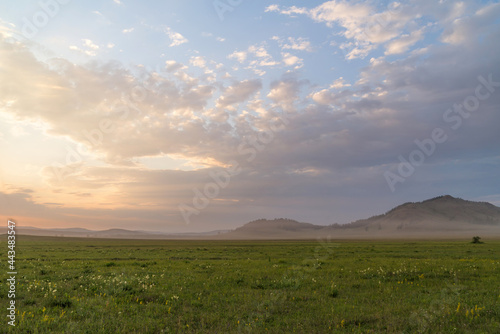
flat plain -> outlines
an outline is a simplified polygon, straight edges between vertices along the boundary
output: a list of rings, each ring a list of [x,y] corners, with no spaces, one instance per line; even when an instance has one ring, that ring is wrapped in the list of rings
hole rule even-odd
[[[16,304],[17,310],[16,327],[1,325],[5,333],[304,333],[498,333],[500,326],[500,241],[485,239],[483,244],[473,244],[468,240],[438,241],[336,241],[330,240],[286,241],[118,240],[18,236],[16,251],[17,279]],[[2,279],[0,295],[4,307],[8,301],[6,279]]]

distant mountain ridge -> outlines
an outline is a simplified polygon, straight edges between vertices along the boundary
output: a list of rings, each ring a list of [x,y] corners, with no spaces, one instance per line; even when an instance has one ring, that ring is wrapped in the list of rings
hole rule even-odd
[[[241,227],[220,237],[225,237],[241,239],[245,238],[258,239],[269,239],[278,237],[287,239],[292,238],[317,238],[327,235],[340,238],[368,238],[375,237],[386,238],[409,237],[423,237],[427,235],[441,237],[463,236],[481,232],[500,236],[500,208],[486,202],[475,202],[453,197],[449,195],[443,195],[419,202],[407,202],[392,209],[383,214],[341,225],[337,224],[322,226],[299,222],[289,219],[259,220],[248,223]]]
[[[16,228],[16,235],[19,236],[25,235],[36,236],[59,237],[93,238],[127,239],[178,239],[199,238],[228,232],[228,230],[214,231],[198,233],[172,233],[168,234],[160,232],[131,230],[114,228],[105,230],[91,230],[84,228],[42,228],[27,226],[18,226]],[[0,227],[0,234],[3,234],[7,232],[7,227]]]
[[[168,233],[141,231],[134,231],[123,229],[112,229],[101,231],[94,231],[82,228],[72,228],[44,229],[18,226],[18,234],[46,236],[136,239],[313,239],[327,236],[335,238],[396,238],[461,237],[479,234],[500,237],[500,208],[490,203],[470,201],[448,195],[443,195],[419,202],[407,202],[392,209],[383,214],[341,225],[337,224],[326,226],[316,225],[285,218],[255,220],[233,230],[225,230],[197,233]],[[6,233],[6,227],[2,227],[0,233]]]

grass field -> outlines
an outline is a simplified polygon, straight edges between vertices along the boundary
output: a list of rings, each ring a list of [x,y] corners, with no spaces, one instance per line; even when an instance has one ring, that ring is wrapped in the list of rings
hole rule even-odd
[[[18,311],[15,328],[6,325],[5,315],[1,328],[8,333],[273,333],[500,333],[500,241],[487,241],[483,244],[472,244],[468,241],[400,242],[253,241],[162,241],[74,239],[18,236],[16,248],[17,282],[16,305]],[[2,278],[1,295],[4,314],[8,301],[6,280]],[[5,256],[2,273],[7,273]]]

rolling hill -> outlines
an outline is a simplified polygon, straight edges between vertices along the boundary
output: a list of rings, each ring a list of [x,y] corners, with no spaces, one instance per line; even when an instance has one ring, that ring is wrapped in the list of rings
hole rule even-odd
[[[396,207],[384,214],[342,225],[321,226],[298,222],[290,219],[262,220],[251,222],[231,232],[224,234],[219,238],[252,239],[292,239],[328,237],[340,238],[429,238],[466,237],[481,233],[486,235],[500,237],[500,208],[485,202],[475,202],[453,197],[449,195],[444,195],[420,202],[409,202]]]
[[[324,228],[324,226],[320,226],[307,223],[302,223],[291,219],[282,218],[270,220],[261,219],[250,222],[232,231],[218,236],[218,238],[228,238],[226,237],[237,239],[278,239],[301,238],[308,236],[312,233],[318,232]]]

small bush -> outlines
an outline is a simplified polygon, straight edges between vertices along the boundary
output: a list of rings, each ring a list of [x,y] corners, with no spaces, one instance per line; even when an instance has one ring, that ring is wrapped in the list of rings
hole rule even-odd
[[[479,240],[482,239],[478,236],[474,236],[472,239],[472,242],[470,243],[478,244],[482,244],[483,242]]]
[[[61,300],[55,300],[50,303],[49,306],[54,307],[59,307],[64,308],[71,307],[72,303],[69,299],[65,299]]]

